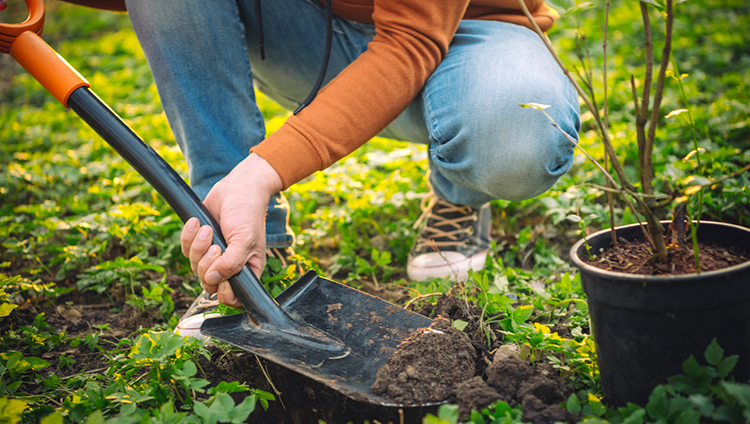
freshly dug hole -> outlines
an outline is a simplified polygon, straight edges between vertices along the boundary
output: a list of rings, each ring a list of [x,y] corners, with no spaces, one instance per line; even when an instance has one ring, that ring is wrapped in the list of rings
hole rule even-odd
[[[402,342],[383,368],[379,370],[372,388],[373,392],[396,402],[406,404],[418,404],[448,401],[454,394],[456,386],[474,376],[476,352],[467,335],[452,327],[449,320],[439,317],[428,327],[417,332]]]

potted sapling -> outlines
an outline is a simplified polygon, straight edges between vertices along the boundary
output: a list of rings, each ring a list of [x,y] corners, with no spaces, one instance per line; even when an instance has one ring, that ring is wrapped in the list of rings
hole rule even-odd
[[[750,232],[747,228],[733,224],[701,220],[704,192],[748,170],[750,166],[740,167],[720,178],[711,180],[700,175],[705,168],[683,83],[672,55],[673,30],[676,5],[685,0],[641,0],[638,4],[642,21],[644,61],[640,78],[632,76],[625,86],[632,100],[633,127],[630,131],[637,143],[638,163],[628,164],[638,171],[638,182],[631,182],[625,170],[628,163],[617,154],[608,126],[606,58],[609,0],[602,4],[605,8],[603,55],[604,102],[600,106],[595,103],[595,87],[587,47],[578,45],[584,72],[579,72],[580,84],[555,53],[547,38],[537,30],[593,116],[595,129],[604,146],[604,157],[600,164],[571,137],[563,132],[597,167],[606,178],[606,186],[597,186],[607,195],[610,206],[610,228],[586,236],[571,248],[571,258],[580,271],[583,287],[588,299],[592,331],[597,348],[597,357],[605,400],[614,405],[624,405],[628,402],[645,405],[653,388],[682,372],[682,364],[691,355],[699,359],[714,337],[729,355],[740,355],[733,374],[736,381],[747,382],[750,377]],[[694,175],[674,181],[655,174],[654,152],[657,130],[661,122],[678,114],[686,116],[692,140],[685,161],[693,165]],[[614,221],[615,196],[629,209],[638,223],[618,227]],[[683,107],[669,113],[662,112],[662,103],[668,83],[674,88]],[[545,105],[529,103],[520,106],[534,108],[548,116]],[[663,28],[663,37],[654,37],[655,27]]]

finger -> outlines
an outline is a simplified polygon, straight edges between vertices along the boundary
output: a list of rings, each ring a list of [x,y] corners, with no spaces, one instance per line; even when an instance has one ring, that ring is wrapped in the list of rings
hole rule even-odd
[[[204,276],[209,268],[213,263],[221,254],[221,248],[217,245],[211,245],[208,249],[205,255],[201,258],[196,267],[196,273],[200,276]],[[216,292],[215,286],[213,289],[207,290],[211,293]],[[206,285],[212,285],[207,283],[206,283]]]
[[[205,276],[207,284],[218,284],[223,281],[240,272],[243,266],[247,263],[251,253],[239,243],[230,243],[222,255],[214,261],[207,271]]]
[[[265,249],[263,248],[261,253],[253,252],[253,253],[247,262],[253,272],[258,279],[260,279],[266,264],[266,258]]]
[[[199,221],[197,218],[193,217],[186,222],[184,226],[180,237],[182,253],[187,258],[189,258],[189,253],[191,244],[196,235],[199,228]]]
[[[238,298],[235,295],[228,281],[224,281],[219,284],[217,293],[218,295],[217,297],[220,303],[224,304],[237,309],[244,309],[244,306],[240,303]]]
[[[210,226],[206,225],[200,228],[197,233],[190,246],[189,257],[191,263],[191,267],[194,272],[197,272],[197,265],[206,253],[209,248],[212,244],[213,236],[213,230]],[[204,275],[199,273],[198,276],[202,279],[204,279]]]

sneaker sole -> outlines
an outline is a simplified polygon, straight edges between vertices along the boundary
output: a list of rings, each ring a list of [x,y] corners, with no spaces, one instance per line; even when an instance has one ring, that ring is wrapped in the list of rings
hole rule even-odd
[[[468,279],[468,272],[470,269],[476,271],[484,268],[489,250],[485,250],[463,260],[451,262],[443,261],[442,265],[423,267],[419,267],[413,266],[410,260],[407,266],[407,274],[410,280],[415,281],[422,281],[433,278],[450,277],[453,281],[464,282]]]
[[[219,313],[209,313],[207,314],[200,314],[191,316],[180,321],[174,330],[174,333],[183,336],[190,336],[201,339],[206,337],[200,330],[202,324],[206,319],[221,316]]]

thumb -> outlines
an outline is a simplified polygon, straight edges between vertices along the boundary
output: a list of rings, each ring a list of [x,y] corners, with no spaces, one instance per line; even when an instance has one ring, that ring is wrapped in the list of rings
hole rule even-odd
[[[230,243],[225,250],[211,265],[206,274],[207,283],[214,285],[226,280],[240,272],[242,268],[247,262],[252,253],[235,243],[235,244]]]

